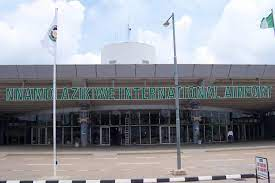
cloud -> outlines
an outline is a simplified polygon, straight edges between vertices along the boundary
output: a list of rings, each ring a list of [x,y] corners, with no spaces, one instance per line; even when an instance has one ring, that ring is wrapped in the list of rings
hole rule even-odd
[[[139,29],[138,32],[137,38],[138,42],[145,43],[154,46],[156,50],[156,53],[157,63],[166,64],[173,63],[172,50],[172,37],[170,37],[166,35],[162,35],[161,33],[157,33],[152,31]]]
[[[195,22],[193,27],[193,21],[204,21],[196,16],[193,20],[190,16],[183,16],[177,20],[176,27],[177,53],[178,55],[178,63],[207,64],[274,64],[275,52],[275,41],[273,29],[265,30],[259,28],[260,20],[269,14],[272,7],[275,7],[275,1],[271,0],[241,0],[230,0],[224,7],[223,11],[217,20],[216,24],[206,27],[203,22]],[[158,55],[158,63],[173,63],[172,37],[171,29],[168,34],[145,30],[140,30],[139,32],[138,41],[150,43],[156,47]],[[204,40],[196,39],[196,35],[200,36]],[[212,18],[209,14],[207,18],[211,19]],[[199,23],[205,26],[199,27]],[[196,41],[198,43],[193,43],[192,41]]]
[[[179,31],[184,31],[189,29],[192,23],[192,20],[190,16],[185,16],[187,15],[183,16],[177,21],[176,22],[176,26],[178,30],[179,28]]]
[[[264,30],[259,28],[260,21],[262,17],[267,16],[270,12],[270,8],[275,7],[275,1],[271,0],[241,0],[243,1],[235,0],[231,0],[226,6],[222,15],[216,26],[213,31],[211,36],[209,39],[206,50],[214,56],[215,55],[217,63],[240,64],[274,64],[275,52],[275,40],[272,29],[268,30]]]
[[[84,54],[76,54],[71,57],[68,63],[69,64],[101,64],[101,57],[98,55],[91,53],[86,53]]]
[[[0,64],[47,64],[52,63],[52,59],[46,49],[42,48],[40,41],[45,35],[54,16],[54,4],[52,0],[37,0],[27,3],[19,4],[15,10],[1,17],[0,24],[0,43],[1,41],[0,50]],[[59,28],[58,37],[58,56],[57,63],[68,63],[75,54],[79,56],[79,51],[82,30],[81,27],[84,20],[85,7],[77,0],[69,1],[62,0],[58,2],[59,13],[58,16],[58,24]],[[93,53],[86,53],[84,57]]]
[[[275,6],[275,0],[229,0],[217,0],[213,1],[196,0],[188,2],[177,0],[170,2],[149,2],[145,0],[105,0],[88,3],[75,0],[59,0],[59,22],[58,63],[99,63],[99,54],[100,48],[109,43],[127,40],[127,22],[132,25],[131,40],[151,44],[156,47],[157,63],[173,63],[172,27],[165,28],[161,25],[173,9],[176,16],[176,34],[178,63],[202,63],[255,64],[259,63],[268,64],[274,63],[275,53],[275,41],[273,29],[263,30],[259,28],[260,19],[269,14],[271,8]],[[0,64],[45,64],[52,63],[52,57],[40,46],[40,41],[46,33],[53,18],[54,10],[53,0],[36,0],[28,1],[18,0],[18,6],[0,13]],[[83,7],[85,3],[88,7]],[[185,16],[182,12],[187,13]]]
[[[152,45],[156,48],[157,59],[157,63],[166,64],[171,64],[174,62],[173,59],[173,34],[171,24],[170,25],[167,30],[167,33],[159,33],[148,30],[145,30],[139,29],[137,37],[138,42],[141,42],[146,43]],[[176,30],[176,38],[178,58],[178,63],[182,63],[186,55],[187,55],[184,49],[185,47],[186,37],[188,34],[189,29],[192,23],[192,18],[189,16],[185,15],[175,22]],[[165,29],[164,26],[163,29]]]
[[[216,63],[216,59],[213,53],[211,53],[211,51],[207,48],[209,47],[203,46],[198,48],[194,51],[194,57],[193,55],[194,61],[194,63],[199,64],[214,64]]]

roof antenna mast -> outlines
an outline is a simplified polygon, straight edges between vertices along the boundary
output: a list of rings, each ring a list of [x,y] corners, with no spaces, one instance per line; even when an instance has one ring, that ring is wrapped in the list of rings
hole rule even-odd
[[[130,40],[130,36],[131,28],[129,24],[128,25],[128,43]]]
[[[128,39],[128,43],[130,40],[130,35],[132,28],[130,26],[129,19],[129,15],[128,18],[128,22],[127,27]]]

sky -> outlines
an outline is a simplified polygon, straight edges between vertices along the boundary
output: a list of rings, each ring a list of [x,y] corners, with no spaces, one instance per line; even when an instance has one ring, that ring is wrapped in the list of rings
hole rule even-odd
[[[260,29],[260,20],[271,13],[271,8],[275,8],[275,0],[149,0],[57,0],[57,5],[59,9],[58,18],[58,25],[59,29],[57,49],[57,64],[100,64],[100,56],[101,50],[106,44],[129,41],[140,42],[150,44],[155,47],[157,56],[156,63],[161,64],[173,64],[173,55],[172,26],[166,28],[162,25],[173,12],[175,13],[176,40],[178,63],[185,64],[275,64],[275,33],[273,29]],[[53,64],[53,58],[41,45],[41,41],[47,32],[54,16],[55,5],[53,0],[0,0],[0,64]],[[128,41],[127,25],[131,27],[130,37]]]

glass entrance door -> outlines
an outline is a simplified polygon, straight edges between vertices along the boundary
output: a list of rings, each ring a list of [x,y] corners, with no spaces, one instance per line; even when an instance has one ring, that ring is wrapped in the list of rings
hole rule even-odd
[[[46,135],[46,128],[39,128],[40,130],[40,144],[46,144],[46,138],[47,140]]]
[[[161,126],[160,129],[160,142],[161,144],[165,144],[169,143],[169,127],[167,126]]]
[[[176,127],[170,127],[170,143],[176,143]]]
[[[240,130],[239,125],[233,125],[233,133],[234,141],[237,141],[241,140],[240,137]]]
[[[103,145],[110,145],[110,127],[101,127],[100,130],[100,144]]]
[[[31,139],[32,144],[40,144],[38,145],[46,144],[47,140],[46,142],[47,136],[47,129],[44,127],[38,127],[36,128],[32,128],[31,133]]]

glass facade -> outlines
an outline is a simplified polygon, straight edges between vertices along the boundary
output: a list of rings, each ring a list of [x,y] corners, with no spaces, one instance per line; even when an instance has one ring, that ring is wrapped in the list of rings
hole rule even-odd
[[[157,110],[105,111],[90,111],[88,117],[90,122],[88,125],[87,142],[91,145],[124,145],[128,144],[133,145],[164,144],[172,144],[176,143],[176,116],[174,110],[162,110]],[[268,117],[263,118],[259,113],[258,115],[239,112],[229,112],[209,110],[180,110],[180,121],[181,143],[193,143],[198,141],[202,143],[206,143],[227,142],[227,134],[229,130],[233,130],[234,134],[234,140],[239,141],[256,140],[264,137],[264,125],[260,122]],[[0,122],[2,134],[0,144],[52,144],[52,113],[39,113],[10,118],[4,122]],[[72,145],[80,141],[81,135],[80,120],[80,112],[57,112],[57,125],[56,134],[57,144],[64,145]],[[200,118],[199,122],[194,121],[194,116]],[[194,123],[199,131],[194,131]]]

